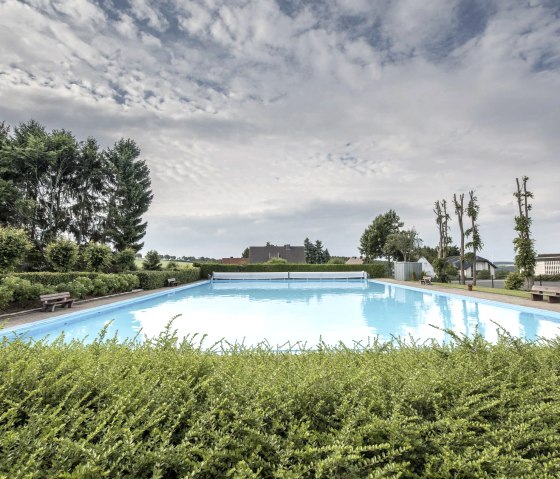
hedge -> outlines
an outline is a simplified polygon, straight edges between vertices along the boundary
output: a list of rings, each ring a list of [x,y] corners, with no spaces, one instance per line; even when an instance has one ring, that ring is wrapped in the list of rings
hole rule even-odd
[[[366,271],[370,277],[374,278],[387,277],[387,263],[383,262],[377,262],[372,264],[354,265],[320,264],[258,264],[236,265],[229,265],[218,263],[195,263],[196,266],[200,268],[200,274],[201,278],[207,278],[213,271],[222,272],[317,272],[362,271]]]
[[[93,280],[101,273],[93,272],[26,272],[24,273],[11,273],[10,276],[11,276],[27,280],[35,284],[41,284],[45,286],[56,286],[63,283],[67,283],[73,281],[79,277],[86,277]]]
[[[321,347],[317,352],[277,353],[264,348],[224,350],[217,354],[200,350],[191,342],[176,343],[168,333],[144,344],[101,339],[87,346],[83,343],[0,341],[0,477],[76,477],[165,478],[328,478],[357,479],[369,477],[405,478],[560,477],[560,342],[531,343],[502,337],[495,346],[481,339],[459,340],[452,345],[374,344],[362,351]]]
[[[147,290],[161,288],[167,286],[167,278],[175,278],[180,284],[192,282],[200,279],[200,268],[192,267],[175,271],[140,271],[134,272],[139,279],[141,288]]]

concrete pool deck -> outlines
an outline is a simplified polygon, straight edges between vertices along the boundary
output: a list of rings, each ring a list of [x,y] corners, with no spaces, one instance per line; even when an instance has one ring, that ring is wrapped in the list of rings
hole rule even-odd
[[[76,302],[71,309],[56,309],[55,312],[48,312],[34,310],[27,313],[19,313],[12,315],[4,315],[4,317],[0,317],[0,326],[5,328],[18,326],[77,312],[82,311],[117,302],[141,297],[164,291],[172,292],[173,288],[166,287],[158,289],[133,292],[117,295],[115,296]],[[459,289],[442,287],[435,285],[422,285],[418,282],[410,282],[399,281],[392,279],[383,279],[379,278],[379,281],[430,291],[435,291],[450,294],[456,294],[468,297],[505,303],[520,306],[560,313],[560,303],[552,304],[547,301],[533,301],[528,299],[494,293],[490,293],[478,291],[470,291]]]

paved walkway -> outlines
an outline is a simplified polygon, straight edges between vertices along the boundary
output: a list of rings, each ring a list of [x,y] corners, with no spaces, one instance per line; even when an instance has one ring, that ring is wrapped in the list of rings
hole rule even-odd
[[[0,318],[0,324],[4,327],[12,327],[64,315],[78,311],[82,311],[103,305],[109,304],[124,300],[145,296],[161,291],[171,291],[169,287],[154,290],[133,292],[109,297],[77,302],[74,305],[71,309],[56,309],[55,312],[33,311],[25,314],[3,317]],[[379,279],[382,281],[432,291],[437,291],[488,300],[541,309],[560,313],[560,303],[552,304],[547,301],[534,301],[522,298],[478,291],[474,290],[471,292],[459,289],[442,287],[435,285],[428,286],[422,285],[417,282],[406,282],[389,279]]]
[[[513,296],[509,296],[497,293],[492,293],[476,291],[476,285],[472,291],[449,287],[443,287],[436,285],[422,285],[418,282],[407,282],[390,279],[380,279],[380,281],[388,282],[416,288],[442,292],[446,293],[455,294],[482,299],[489,300],[516,305],[546,310],[560,313],[560,303],[549,303],[548,300],[540,301],[531,301],[533,300]]]

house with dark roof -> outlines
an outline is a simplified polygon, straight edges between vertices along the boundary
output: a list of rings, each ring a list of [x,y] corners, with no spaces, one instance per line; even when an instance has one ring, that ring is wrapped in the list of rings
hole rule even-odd
[[[253,246],[249,247],[249,264],[260,263],[264,263],[273,258],[283,258],[289,263],[306,263],[305,256],[305,250],[303,246],[292,246],[288,244],[282,246],[276,246],[272,245],[266,246]]]
[[[560,275],[560,254],[539,254],[536,259],[535,272],[536,275]]]
[[[476,256],[476,271],[479,272],[484,271],[488,271],[492,277],[495,275],[496,265],[487,259],[480,256]],[[447,258],[448,262],[456,268],[460,274],[460,256],[452,256]],[[471,261],[465,259],[464,263],[464,267],[465,277],[472,277],[472,269],[473,265]]]
[[[246,258],[241,258],[232,257],[228,258],[222,258],[221,262],[222,264],[237,265],[244,265],[248,263],[248,259]]]

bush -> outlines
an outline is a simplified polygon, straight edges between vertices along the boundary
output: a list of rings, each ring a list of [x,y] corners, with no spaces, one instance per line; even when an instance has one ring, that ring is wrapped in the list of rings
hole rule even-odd
[[[486,270],[482,270],[484,271],[477,271],[476,275],[477,277],[477,279],[486,280],[487,280],[491,279],[491,275],[490,271]]]
[[[78,247],[76,243],[70,240],[64,239],[59,239],[48,244],[45,250],[45,257],[51,269],[57,272],[67,272],[72,270],[78,259]]]
[[[177,271],[139,271],[134,274],[138,277],[140,288],[147,290],[162,288],[167,286],[167,278],[175,278],[180,284],[184,284],[199,280],[200,278],[200,268],[191,267],[191,268],[184,269]]]
[[[12,276],[28,280],[33,283],[39,283],[46,286],[56,286],[62,283],[68,283],[80,277],[85,277],[93,279],[99,275],[99,273],[89,272],[66,272],[68,273],[60,272],[27,272],[25,273],[13,273]]]
[[[93,242],[88,244],[83,248],[82,255],[82,260],[88,270],[98,272],[103,272],[108,270],[111,265],[112,259],[112,252],[110,247],[103,244]]]
[[[10,227],[0,227],[0,271],[12,271],[22,263],[28,252],[32,249],[32,245],[27,236],[24,230]]]
[[[300,263],[294,264],[258,264],[236,265],[230,265],[218,263],[194,263],[195,266],[200,268],[200,277],[204,279],[213,272],[273,272],[320,272],[361,271],[366,271],[370,278],[378,278],[387,277],[387,262],[377,262],[368,264],[356,265],[318,264],[304,264]]]
[[[179,266],[177,262],[173,261],[169,261],[166,266],[166,269],[174,271],[179,270]]]
[[[0,287],[1,291],[0,296],[0,309],[4,309],[11,304],[14,304],[18,306],[25,306],[38,301],[40,295],[53,291],[53,289],[44,286],[40,284],[33,284],[27,280],[13,276],[8,276],[3,278]]]
[[[505,289],[512,290],[520,290],[522,287],[525,281],[524,277],[520,273],[514,272],[508,274],[505,280],[505,284],[504,285]]]
[[[266,263],[267,264],[287,264],[287,260],[283,258],[277,257],[272,257],[274,258],[270,258]]]
[[[178,344],[166,334],[145,344],[98,340],[89,346],[82,343],[3,341],[0,368],[0,449],[5,453],[0,463],[0,477],[78,477],[327,478],[401,477],[406,478],[488,477],[531,478],[558,477],[560,441],[558,420],[560,397],[558,359],[559,341],[532,343],[503,338],[494,346],[477,337],[448,346],[431,345],[374,344],[365,351],[329,348],[295,354],[279,354],[263,348],[254,350],[232,349],[228,355],[200,351],[195,343]]]
[[[113,270],[118,273],[121,273],[125,271],[134,271],[137,269],[135,261],[136,254],[134,250],[130,248],[127,248],[122,251],[115,253],[113,257]]]
[[[151,250],[147,252],[142,265],[144,270],[153,271],[158,271],[162,269],[162,266],[160,260],[159,255],[156,250]]]
[[[497,268],[495,274],[495,279],[505,279],[510,272],[506,269],[502,268]]]
[[[327,264],[337,264],[342,265],[346,264],[346,262],[344,258],[339,258],[335,257],[328,260]]]

